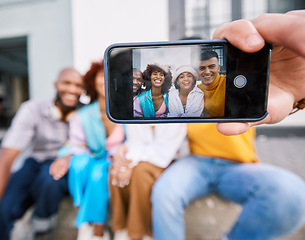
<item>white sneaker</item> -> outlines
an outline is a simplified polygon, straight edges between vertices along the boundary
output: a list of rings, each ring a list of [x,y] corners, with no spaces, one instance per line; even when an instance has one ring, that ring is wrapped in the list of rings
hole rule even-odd
[[[34,238],[34,232],[30,224],[29,225],[29,221],[24,221],[26,220],[22,219],[18,221],[14,224],[14,227],[11,233],[10,239],[13,240],[33,240]]]
[[[52,216],[47,218],[41,218],[34,216],[31,217],[30,222],[31,225],[34,232],[37,233],[43,233],[48,231],[54,228],[55,225],[57,220],[57,214],[56,214]]]
[[[92,238],[93,236],[94,230],[93,225],[87,224],[89,223],[85,223],[81,225],[78,230],[77,240],[88,240]]]
[[[114,233],[114,237],[113,240],[130,240],[129,235],[128,237],[128,233],[126,229],[121,230],[117,231]]]

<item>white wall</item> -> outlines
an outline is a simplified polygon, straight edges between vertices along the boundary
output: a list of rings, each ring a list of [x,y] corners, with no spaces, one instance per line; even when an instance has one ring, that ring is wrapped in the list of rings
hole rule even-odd
[[[164,41],[168,40],[168,0],[85,0],[72,0],[73,37],[74,63],[77,68],[84,74],[90,66],[91,61],[97,61],[103,58],[105,49],[110,45],[114,43],[125,42],[158,41]]]
[[[28,36],[28,54],[29,72],[30,94],[30,98],[35,99],[41,99],[54,96],[55,91],[53,85],[58,73],[63,67],[72,66],[73,61],[72,35],[70,1],[64,0],[45,0],[43,1],[31,1],[20,4],[10,4],[0,5],[0,38],[5,38],[23,36]]]
[[[168,40],[168,0],[91,0],[86,1],[80,0],[41,0],[39,1],[25,1],[21,4],[0,4],[0,38],[6,38],[22,36],[28,36],[28,49],[29,71],[30,95],[30,99],[40,99],[53,96],[55,92],[53,85],[59,71],[62,67],[72,66],[76,67],[81,73],[85,73],[90,65],[91,61],[96,61],[102,59],[107,46],[114,43],[121,42],[148,41],[161,41]]]
[[[243,0],[242,3],[242,10],[243,18],[250,20],[251,20],[258,16],[267,12],[268,8],[268,1],[266,0],[254,0],[256,1],[250,0]]]

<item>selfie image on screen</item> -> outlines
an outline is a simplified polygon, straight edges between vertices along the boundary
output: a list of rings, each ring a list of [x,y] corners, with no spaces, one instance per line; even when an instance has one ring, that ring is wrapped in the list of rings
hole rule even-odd
[[[221,45],[207,46],[203,45],[199,46],[190,46],[132,49],[133,95],[133,114],[134,118],[197,118],[220,117],[224,116],[226,79],[225,46]]]

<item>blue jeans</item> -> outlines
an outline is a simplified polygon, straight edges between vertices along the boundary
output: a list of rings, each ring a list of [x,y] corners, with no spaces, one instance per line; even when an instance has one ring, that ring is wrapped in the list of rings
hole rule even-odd
[[[58,210],[60,202],[67,192],[67,182],[65,176],[56,182],[49,173],[49,167],[53,160],[47,160],[42,163],[38,163],[34,158],[27,158],[21,169],[11,175],[5,192],[0,202],[0,240],[8,240],[14,221],[22,217],[29,207],[35,204],[33,214],[34,216],[42,219],[44,218],[48,218],[54,215]]]
[[[243,209],[235,224],[227,235],[230,240],[271,240],[291,233],[295,231],[303,225],[305,221],[305,185],[303,180],[292,173],[274,166],[258,163],[241,164],[216,158],[209,158],[191,155],[185,158],[180,159],[175,162],[167,169],[163,173],[154,185],[151,199],[153,207],[152,213],[153,217],[153,231],[155,240],[166,240],[170,239],[181,240],[185,238],[184,217],[184,213],[185,209],[191,201],[205,196],[211,193],[215,193],[222,198],[242,205]]]

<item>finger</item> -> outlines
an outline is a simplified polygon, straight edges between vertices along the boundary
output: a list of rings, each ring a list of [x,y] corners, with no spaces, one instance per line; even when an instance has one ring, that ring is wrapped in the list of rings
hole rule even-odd
[[[249,129],[250,125],[249,123],[237,123],[233,122],[235,123],[217,123],[216,125],[217,131],[226,136],[238,135],[239,134],[245,133]]]
[[[247,20],[238,20],[228,23],[226,23],[217,28],[213,35],[214,40],[215,39],[227,39],[231,44],[240,49],[246,52],[256,52],[262,48],[265,44],[265,41],[256,29],[252,22],[251,22]]]
[[[111,183],[114,187],[115,186],[118,184],[118,181],[115,179],[112,179]]]
[[[267,42],[275,44],[282,45],[296,52],[300,55],[305,57],[305,30],[304,32],[305,24],[305,15],[304,11],[299,11],[295,12],[291,12],[286,14],[265,14],[258,17],[251,21],[259,33]]]
[[[121,165],[127,167],[125,166],[129,166],[132,162],[133,161],[126,158],[121,161]]]
[[[53,177],[53,179],[57,181],[58,180],[62,177],[61,174],[54,174]]]

